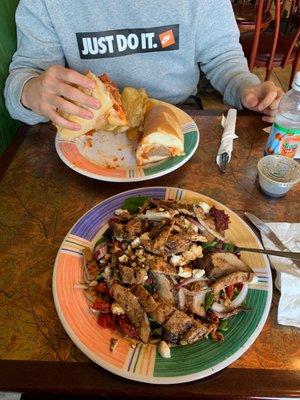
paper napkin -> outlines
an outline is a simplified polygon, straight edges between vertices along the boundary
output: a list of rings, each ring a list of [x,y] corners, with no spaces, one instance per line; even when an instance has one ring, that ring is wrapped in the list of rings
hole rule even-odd
[[[221,154],[226,152],[228,155],[228,163],[231,159],[231,155],[233,147],[233,140],[239,137],[235,134],[236,121],[237,115],[237,110],[235,109],[230,109],[229,108],[226,119],[224,115],[222,117],[221,123],[224,129],[221,140],[221,143],[218,151],[216,160],[218,165],[219,165],[219,161],[220,157]]]
[[[278,309],[278,324],[285,325],[300,327],[300,268],[294,265],[291,259],[272,256],[269,256],[271,264],[277,271],[277,276],[275,284],[281,293]],[[266,223],[268,225],[290,251],[299,252],[300,250],[300,223]],[[278,250],[274,244],[264,235],[262,234],[263,243],[266,249],[271,249]]]

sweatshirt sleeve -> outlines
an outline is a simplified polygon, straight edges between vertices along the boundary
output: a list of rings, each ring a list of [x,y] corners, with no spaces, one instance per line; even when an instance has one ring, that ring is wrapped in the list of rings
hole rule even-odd
[[[44,0],[21,0],[16,11],[17,39],[17,49],[13,57],[9,70],[9,75],[6,81],[4,93],[7,108],[12,118],[20,120],[31,125],[41,122],[47,121],[47,119],[39,115],[24,107],[21,102],[21,96],[24,85],[30,79],[39,75],[50,66],[54,64],[58,64],[65,65],[65,60],[62,48],[59,40],[52,25]]]
[[[200,67],[211,83],[224,97],[224,102],[239,109],[242,109],[241,98],[241,93],[244,88],[251,85],[256,85],[260,83],[260,79],[249,71],[246,59],[239,41],[239,32],[231,4],[229,0],[206,0],[208,14],[206,18],[198,17],[202,24],[199,23],[197,35],[200,35],[206,39],[197,42],[196,54],[197,60],[200,64]]]

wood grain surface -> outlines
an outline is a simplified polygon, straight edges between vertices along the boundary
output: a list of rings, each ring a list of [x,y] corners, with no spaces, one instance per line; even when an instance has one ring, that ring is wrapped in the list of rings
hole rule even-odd
[[[267,221],[300,222],[299,187],[294,187],[284,198],[275,200],[267,197],[259,190],[256,165],[262,155],[267,136],[262,130],[263,126],[258,116],[238,116],[236,133],[240,136],[234,143],[232,160],[225,175],[219,172],[215,159],[222,131],[220,124],[220,115],[209,115],[205,112],[192,114],[198,126],[201,135],[199,148],[191,160],[178,170],[164,177],[142,183],[122,184],[102,182],[84,177],[74,172],[62,163],[55,152],[54,143],[55,132],[49,125],[45,124],[31,128],[0,183],[0,390],[7,390],[51,390],[50,380],[55,387],[55,377],[58,371],[66,371],[65,379],[62,375],[59,392],[71,393],[73,385],[79,392],[96,393],[96,387],[101,388],[101,382],[116,382],[119,389],[113,388],[114,397],[128,387],[128,393],[135,394],[134,388],[145,388],[145,385],[129,382],[117,377],[90,363],[69,339],[60,323],[53,304],[51,281],[54,259],[62,240],[70,228],[80,216],[103,199],[122,191],[141,186],[174,186],[200,192],[221,202],[242,216],[244,211],[248,211]],[[251,397],[251,386],[258,396],[289,396],[300,395],[300,335],[298,329],[278,325],[276,321],[279,293],[275,288],[271,312],[265,327],[254,344],[243,356],[224,371],[205,380],[205,386],[201,382],[182,385],[195,399],[201,395],[222,396],[240,391],[241,397]],[[232,379],[248,376],[250,381],[244,390],[231,384]],[[166,398],[177,398],[175,387],[163,388]],[[85,377],[81,383],[70,378],[72,368]],[[214,382],[222,376],[226,382],[222,388],[216,387]],[[93,380],[98,376],[98,382],[89,382],[88,370],[92,370]],[[32,384],[25,379],[27,373],[32,373]],[[140,395],[146,397],[146,391],[137,389]],[[40,384],[33,376],[39,372]],[[20,368],[27,369],[23,379]],[[48,369],[50,381],[45,377]],[[203,386],[209,389],[201,392]],[[195,393],[195,386],[200,391]],[[261,393],[257,393],[258,386]]]

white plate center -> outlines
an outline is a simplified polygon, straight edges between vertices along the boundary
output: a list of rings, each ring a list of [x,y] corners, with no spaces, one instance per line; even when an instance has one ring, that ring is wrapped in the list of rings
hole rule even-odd
[[[137,145],[136,141],[130,141],[125,133],[114,134],[109,132],[96,132],[91,136],[82,136],[76,139],[76,144],[79,151],[83,157],[100,166],[107,168],[114,168],[135,169],[137,166],[135,152]]]

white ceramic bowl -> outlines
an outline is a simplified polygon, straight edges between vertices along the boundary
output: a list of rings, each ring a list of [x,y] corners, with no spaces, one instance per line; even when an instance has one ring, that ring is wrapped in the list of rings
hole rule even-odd
[[[261,188],[264,193],[272,197],[281,197],[285,195],[294,185],[300,181],[300,164],[296,161],[290,158],[279,155],[271,155],[261,158],[258,163],[259,183]]]

